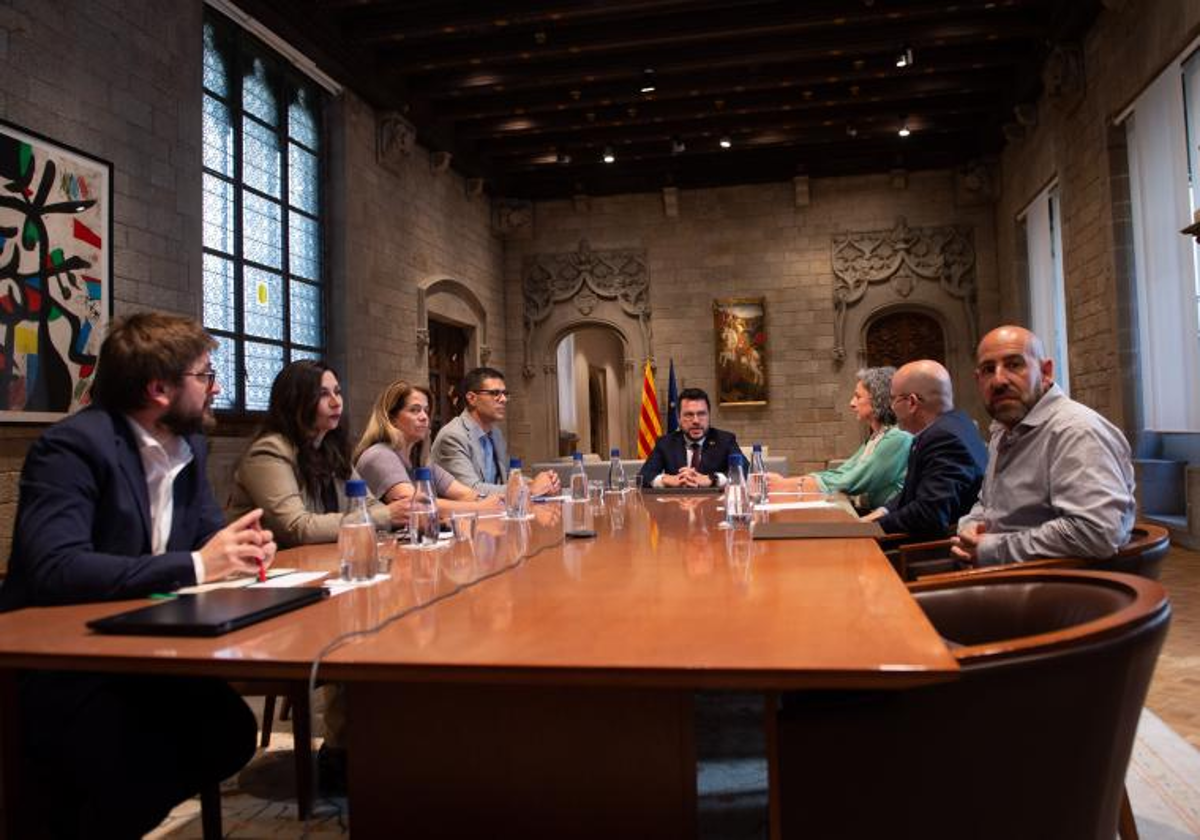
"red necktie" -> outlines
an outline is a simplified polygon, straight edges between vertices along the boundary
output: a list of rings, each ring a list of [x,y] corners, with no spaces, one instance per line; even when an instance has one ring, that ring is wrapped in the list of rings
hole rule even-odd
[[[699,444],[691,444],[691,457],[690,468],[696,471],[699,471],[701,462],[701,448]]]

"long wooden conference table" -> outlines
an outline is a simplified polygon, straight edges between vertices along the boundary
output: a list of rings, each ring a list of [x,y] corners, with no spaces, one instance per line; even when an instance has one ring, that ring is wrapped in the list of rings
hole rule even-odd
[[[214,639],[101,636],[86,630],[86,621],[146,603],[126,602],[29,609],[0,616],[0,675],[11,692],[13,672],[27,668],[210,675],[233,679],[307,679],[314,659],[334,638],[358,632],[322,659],[318,677],[347,684],[350,818],[353,836],[602,836],[687,837],[695,835],[696,785],[692,706],[695,690],[731,689],[773,692],[820,688],[902,689],[955,677],[956,663],[871,538],[758,541],[720,527],[719,498],[609,496],[594,518],[597,538],[564,540],[561,503],[535,505],[532,521],[481,520],[475,542],[398,551],[389,579]],[[275,565],[337,572],[335,545],[282,551]],[[849,516],[838,508],[770,512],[772,519],[837,519]]]

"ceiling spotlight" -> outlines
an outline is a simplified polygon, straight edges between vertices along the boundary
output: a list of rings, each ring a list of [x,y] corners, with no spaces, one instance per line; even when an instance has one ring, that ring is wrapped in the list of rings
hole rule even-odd
[[[906,68],[914,65],[914,56],[912,48],[907,45],[898,53],[895,60],[895,66],[898,68]]]
[[[900,127],[898,131],[898,135],[903,138],[908,137],[911,133],[906,117],[902,116],[900,122]]]
[[[728,135],[722,135],[718,141],[721,148],[725,149],[729,149],[732,145],[732,141]]]
[[[602,159],[604,163],[611,164],[615,162],[616,158],[611,144],[604,147]]]
[[[556,153],[556,162],[563,165],[571,163],[572,158],[570,153],[559,149]]]
[[[643,78],[640,90],[641,94],[648,94],[656,91],[655,76],[655,71],[651,68],[646,68],[643,72]]]
[[[671,150],[672,154],[680,154],[686,151],[686,143],[679,137],[677,136],[672,139]]]
[[[851,124],[847,124],[846,129],[846,133],[848,137],[855,138],[858,134],[858,130],[855,126]]]

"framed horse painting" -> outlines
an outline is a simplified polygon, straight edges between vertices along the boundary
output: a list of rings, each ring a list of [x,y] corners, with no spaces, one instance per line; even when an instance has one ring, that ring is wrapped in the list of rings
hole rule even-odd
[[[716,360],[717,402],[721,406],[752,405],[765,405],[768,400],[765,306],[765,298],[731,298],[715,300],[713,304]]]

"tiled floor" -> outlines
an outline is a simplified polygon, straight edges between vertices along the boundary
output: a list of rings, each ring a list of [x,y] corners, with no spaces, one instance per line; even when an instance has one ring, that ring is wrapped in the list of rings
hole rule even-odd
[[[1162,580],[1170,595],[1173,611],[1171,628],[1158,662],[1146,705],[1171,727],[1194,746],[1200,750],[1200,552],[1173,547],[1163,567]]]
[[[1174,548],[1165,562],[1162,579],[1171,596],[1173,611],[1172,624],[1157,667],[1146,705],[1193,746],[1200,750],[1200,552]],[[295,819],[289,725],[276,724],[281,731],[275,737],[270,751],[257,757],[239,777],[227,784],[223,796],[224,827],[227,837],[302,837],[305,826]],[[200,838],[198,800],[183,804],[150,838]],[[308,826],[308,837],[339,837],[347,834],[343,801],[321,803],[319,814]],[[1176,833],[1156,834],[1152,830],[1147,836],[1186,836]]]

